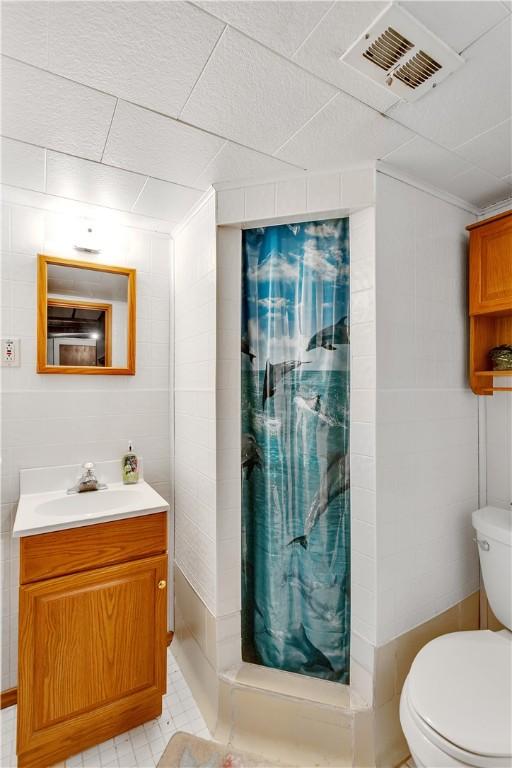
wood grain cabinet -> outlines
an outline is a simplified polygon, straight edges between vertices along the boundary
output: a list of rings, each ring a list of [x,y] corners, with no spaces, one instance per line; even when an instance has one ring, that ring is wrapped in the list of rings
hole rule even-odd
[[[491,348],[504,344],[512,344],[512,210],[488,219],[466,227],[470,233],[469,270],[470,359],[470,386],[476,394],[491,395],[496,391],[511,389],[498,384],[500,379],[512,375],[507,371],[493,371],[489,355]]]
[[[166,512],[29,537],[21,540],[21,563],[18,707],[18,765],[32,768],[48,766],[158,716],[161,712],[166,679],[167,620],[167,549]]]

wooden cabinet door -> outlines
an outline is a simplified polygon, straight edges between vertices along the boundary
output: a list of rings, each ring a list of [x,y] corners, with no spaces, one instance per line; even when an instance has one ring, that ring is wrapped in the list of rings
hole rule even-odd
[[[18,747],[19,765],[49,765],[158,715],[161,711],[166,679],[166,649],[167,555],[162,555],[22,586],[20,594],[18,721]]]
[[[512,214],[472,229],[470,239],[470,314],[476,314],[510,309],[512,302]]]

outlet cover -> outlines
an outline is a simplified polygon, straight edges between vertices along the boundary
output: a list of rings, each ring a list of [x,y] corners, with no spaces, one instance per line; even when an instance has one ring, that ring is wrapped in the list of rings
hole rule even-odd
[[[1,367],[20,367],[20,338],[3,338],[1,341]]]

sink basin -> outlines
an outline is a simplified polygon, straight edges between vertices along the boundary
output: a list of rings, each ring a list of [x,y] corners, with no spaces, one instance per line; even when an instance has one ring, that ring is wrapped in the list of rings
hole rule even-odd
[[[78,494],[72,494],[50,500],[43,501],[34,507],[34,511],[37,515],[64,517],[88,517],[121,508],[134,503],[134,495],[138,490],[137,486],[124,486],[124,489],[107,489],[99,491],[91,491]]]
[[[51,531],[67,529],[125,518],[150,514],[162,511],[168,511],[169,507],[166,501],[144,480],[140,480],[137,484],[109,483],[107,489],[76,494],[67,494],[65,490],[21,494],[18,506],[13,532],[14,537],[34,535]]]

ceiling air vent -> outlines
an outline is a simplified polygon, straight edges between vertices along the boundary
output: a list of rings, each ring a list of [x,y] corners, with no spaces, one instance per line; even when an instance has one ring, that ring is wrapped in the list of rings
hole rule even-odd
[[[408,11],[397,5],[390,5],[343,55],[340,60],[356,69],[405,101],[415,101],[429,89],[438,85],[464,63],[463,59],[447,45],[412,16]]]
[[[381,35],[364,51],[363,56],[377,65],[386,71],[393,67],[409,50],[413,48],[413,44],[389,26],[388,29]]]

